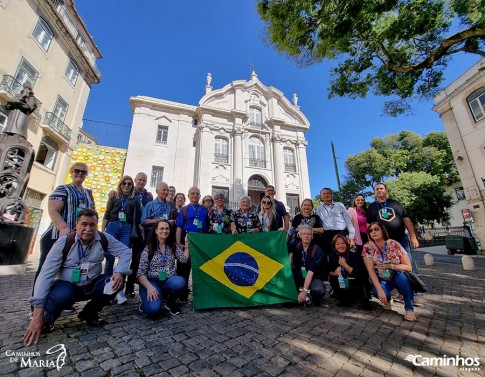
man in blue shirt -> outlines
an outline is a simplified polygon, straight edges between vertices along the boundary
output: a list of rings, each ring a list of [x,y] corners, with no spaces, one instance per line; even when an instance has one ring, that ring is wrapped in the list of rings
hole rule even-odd
[[[186,234],[191,232],[206,233],[207,229],[207,219],[208,215],[206,210],[203,205],[199,204],[200,194],[199,188],[195,187],[191,187],[188,192],[188,196],[190,203],[182,208],[179,213],[176,222],[176,243],[182,247],[184,247],[186,240]],[[177,274],[185,278],[188,283],[191,267],[190,260],[185,263],[177,263]],[[181,302],[187,302],[188,290],[188,285],[178,300]]]
[[[76,223],[76,233],[74,242],[65,256],[64,251],[68,236],[62,236],[52,247],[36,281],[33,294],[30,301],[34,308],[33,317],[24,336],[24,344],[27,346],[38,341],[41,332],[48,332],[63,310],[71,306],[78,301],[90,300],[79,314],[79,318],[91,326],[99,326],[105,323],[99,320],[99,313],[106,304],[112,299],[123,286],[124,276],[130,274],[131,253],[130,249],[107,233],[103,233],[107,241],[107,253],[119,258],[118,263],[111,277],[102,274],[102,264],[105,258],[105,252],[100,236],[97,231],[98,215],[94,209],[84,209],[79,212]],[[105,286],[108,282],[113,285],[109,292],[105,290]]]
[[[152,230],[156,222],[160,219],[169,219],[171,211],[175,208],[175,204],[167,199],[169,192],[169,187],[167,183],[163,182],[159,182],[156,187],[157,198],[147,204],[144,209],[141,220],[141,224],[144,228],[145,234],[145,240],[147,241]],[[173,224],[173,220],[170,220],[171,224]]]

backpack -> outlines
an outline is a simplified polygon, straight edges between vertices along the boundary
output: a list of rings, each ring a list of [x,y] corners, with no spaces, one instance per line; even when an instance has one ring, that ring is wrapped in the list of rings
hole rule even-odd
[[[72,230],[67,235],[66,242],[62,251],[63,257],[62,259],[63,263],[64,263],[71,248],[75,242],[76,231]],[[99,234],[101,239],[100,241],[106,257],[108,253],[108,241],[104,233],[99,231],[98,230],[98,234]]]

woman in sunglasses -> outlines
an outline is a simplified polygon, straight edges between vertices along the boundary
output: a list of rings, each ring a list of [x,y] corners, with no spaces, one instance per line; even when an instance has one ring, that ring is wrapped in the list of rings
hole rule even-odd
[[[102,224],[102,231],[105,231],[131,249],[131,242],[130,238],[132,225],[136,226],[140,224],[141,216],[141,209],[138,201],[135,197],[134,180],[129,176],[123,176],[118,185],[115,196],[109,199],[107,205]],[[108,276],[112,276],[114,261],[114,256],[107,256],[104,272]],[[118,304],[126,302],[126,297],[121,290],[116,297]]]
[[[384,309],[391,310],[391,291],[395,288],[403,295],[405,306],[405,315],[403,319],[407,321],[416,321],[413,304],[413,291],[405,271],[412,271],[410,259],[407,253],[404,249],[397,241],[390,239],[386,230],[379,222],[373,222],[368,227],[368,235],[369,241],[364,245],[362,255],[373,286],[372,291],[373,295],[381,301]]]
[[[48,199],[48,212],[52,222],[48,229],[44,233],[41,237],[40,242],[40,256],[38,269],[35,276],[34,285],[38,275],[52,246],[59,238],[75,228],[77,213],[86,208],[95,208],[95,204],[92,191],[83,187],[83,183],[88,173],[88,166],[82,162],[75,162],[69,170],[71,177],[71,183],[58,186]]]
[[[259,217],[263,232],[274,231],[278,230],[278,224],[274,207],[274,202],[270,196],[263,196],[261,203],[261,209],[259,213]]]
[[[314,209],[313,200],[307,198],[302,201],[300,208],[300,212],[294,217],[290,228],[288,232],[288,237],[287,237],[289,252],[293,252],[296,246],[301,240],[299,233],[302,225],[306,225],[310,226],[313,230],[313,239],[316,244],[320,245],[320,238],[323,231],[323,226],[321,218],[315,213]]]

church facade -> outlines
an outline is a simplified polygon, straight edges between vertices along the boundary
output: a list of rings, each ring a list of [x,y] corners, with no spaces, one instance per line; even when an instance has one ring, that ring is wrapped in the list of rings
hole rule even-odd
[[[303,198],[311,198],[306,149],[308,143],[304,135],[310,126],[308,120],[300,110],[296,93],[291,103],[277,88],[264,85],[253,70],[249,81],[242,80],[234,81],[220,89],[214,90],[211,86],[211,74],[207,76],[206,93],[196,106],[142,96],[130,97],[133,120],[124,173],[133,176],[142,170],[148,174],[147,188],[154,188],[160,180],[176,187],[177,191],[186,193],[191,186],[199,187],[203,196],[221,190],[225,192],[228,202],[236,202],[244,195],[250,196],[253,204],[258,204],[267,184],[275,186],[277,199],[285,203],[293,215]]]

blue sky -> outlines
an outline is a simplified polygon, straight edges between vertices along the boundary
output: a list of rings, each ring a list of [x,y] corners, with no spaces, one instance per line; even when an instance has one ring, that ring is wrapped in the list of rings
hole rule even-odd
[[[256,2],[249,0],[181,0],[171,2],[154,0],[129,1],[125,0],[85,0],[75,2],[78,11],[103,56],[98,62],[103,74],[101,83],[92,87],[84,117],[88,119],[129,125],[133,121],[128,99],[139,94],[193,105],[197,105],[204,92],[205,80],[208,72],[212,73],[212,85],[216,90],[235,80],[249,80],[252,62],[259,78],[265,85],[279,88],[290,101],[293,93],[297,93],[302,111],[312,124],[306,136],[309,141],[307,152],[311,191],[314,197],[323,186],[337,187],[333,164],[330,142],[334,142],[341,178],[345,173],[344,161],[347,157],[368,148],[371,139],[408,129],[422,135],[435,130],[444,131],[443,126],[437,114],[431,110],[433,101],[416,103],[413,116],[392,118],[381,115],[385,98],[369,96],[365,99],[327,98],[329,77],[329,69],[336,62],[324,62],[302,69],[263,42],[264,27],[256,10]],[[479,59],[473,56],[461,56],[453,61],[446,73],[446,84],[452,81]]]

